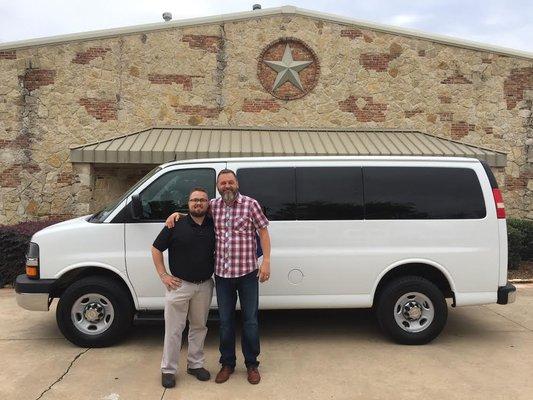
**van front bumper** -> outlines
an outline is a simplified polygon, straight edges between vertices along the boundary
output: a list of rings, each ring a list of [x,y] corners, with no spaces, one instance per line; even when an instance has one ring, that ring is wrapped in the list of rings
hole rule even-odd
[[[497,297],[497,303],[500,304],[504,305],[505,304],[509,304],[515,302],[516,298],[516,288],[513,284],[508,283],[504,286],[502,286],[498,288]]]
[[[56,279],[30,279],[24,274],[17,276],[15,283],[16,301],[19,306],[25,309],[35,311],[48,311],[52,299],[50,296]]]

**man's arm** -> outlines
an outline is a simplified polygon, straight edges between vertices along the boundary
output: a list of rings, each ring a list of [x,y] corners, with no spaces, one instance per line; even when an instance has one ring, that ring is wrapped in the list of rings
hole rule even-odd
[[[263,252],[263,259],[258,272],[259,282],[266,282],[270,277],[270,256],[271,246],[269,233],[267,227],[269,223],[258,202],[252,199],[252,204],[250,208],[251,215],[254,226],[257,231]]]
[[[263,250],[263,259],[258,274],[260,282],[266,282],[270,277],[270,253],[271,249],[269,233],[267,227],[258,229],[258,233],[260,240],[261,246]]]
[[[178,212],[174,212],[176,213],[173,213],[167,218],[165,222],[165,226],[170,229],[174,227],[175,223],[175,221],[178,221],[180,217],[185,216],[188,214],[183,214]]]
[[[178,221],[180,217],[184,217],[188,214],[176,212],[174,213],[173,213],[167,218],[165,222],[165,226],[170,229],[174,227],[175,223],[175,221]],[[208,211],[208,215],[212,216],[211,211],[211,203],[210,201],[208,208],[207,213]]]
[[[164,264],[163,253],[159,250],[153,246],[152,246],[151,250],[152,256],[153,261],[157,272],[161,280],[168,290],[176,289],[181,286],[181,280],[171,275],[167,274]]]

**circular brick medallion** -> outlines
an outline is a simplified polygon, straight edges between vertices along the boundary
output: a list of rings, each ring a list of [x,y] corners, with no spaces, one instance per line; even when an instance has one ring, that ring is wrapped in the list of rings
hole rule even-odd
[[[281,38],[266,46],[259,57],[258,66],[258,78],[265,90],[277,98],[284,100],[292,100],[300,98],[309,93],[317,85],[320,69],[318,58],[313,50],[301,40],[294,38]]]

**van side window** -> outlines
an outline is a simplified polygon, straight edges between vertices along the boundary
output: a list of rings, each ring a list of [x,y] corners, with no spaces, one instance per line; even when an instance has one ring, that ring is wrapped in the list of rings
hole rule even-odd
[[[295,185],[294,168],[244,168],[237,171],[240,192],[257,200],[262,207],[268,219],[272,221],[279,220],[295,220]]]
[[[342,220],[363,219],[363,196],[362,171],[360,167],[296,167],[296,186],[297,220]]]
[[[190,190],[195,187],[204,187],[208,192],[209,199],[215,197],[215,183],[216,175],[214,169],[194,169],[176,170],[170,171],[160,177],[155,181],[140,194],[143,211],[143,219],[152,220],[163,221],[172,213],[176,211],[188,213],[188,199]]]
[[[363,167],[365,199],[365,219],[479,219],[486,217],[486,211],[482,191],[476,174],[473,170],[464,168],[412,167]]]

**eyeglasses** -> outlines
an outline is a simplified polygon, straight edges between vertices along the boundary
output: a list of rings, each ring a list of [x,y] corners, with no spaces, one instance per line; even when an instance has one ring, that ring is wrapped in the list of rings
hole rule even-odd
[[[196,198],[192,199],[189,199],[189,202],[198,203],[204,203],[208,201],[207,199],[201,198]]]

